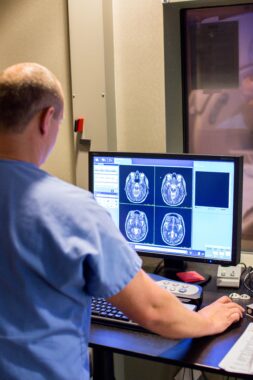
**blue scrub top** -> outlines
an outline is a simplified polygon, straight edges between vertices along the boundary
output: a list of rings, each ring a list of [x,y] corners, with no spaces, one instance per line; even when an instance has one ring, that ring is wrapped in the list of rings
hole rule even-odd
[[[92,194],[58,179],[39,169],[31,163],[8,160],[0,160],[0,208],[1,212],[0,227],[0,370],[0,379],[51,380],[89,380],[88,344],[91,296],[111,297],[123,289],[141,268],[141,261],[137,254],[133,251],[118,230],[107,211],[97,204]]]

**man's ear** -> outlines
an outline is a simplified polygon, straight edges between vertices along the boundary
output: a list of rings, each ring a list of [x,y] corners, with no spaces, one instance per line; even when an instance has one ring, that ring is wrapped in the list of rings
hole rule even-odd
[[[47,135],[50,128],[51,122],[55,111],[54,107],[49,107],[47,108],[46,108],[41,111],[39,123],[39,128],[42,135]]]

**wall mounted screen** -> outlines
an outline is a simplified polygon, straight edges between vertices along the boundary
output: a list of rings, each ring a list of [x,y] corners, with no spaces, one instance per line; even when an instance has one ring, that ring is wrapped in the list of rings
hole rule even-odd
[[[198,6],[181,10],[182,64],[183,71],[184,129],[184,152],[208,154],[244,155],[243,213],[242,224],[242,249],[247,250],[253,250],[253,4],[241,4],[202,7]]]

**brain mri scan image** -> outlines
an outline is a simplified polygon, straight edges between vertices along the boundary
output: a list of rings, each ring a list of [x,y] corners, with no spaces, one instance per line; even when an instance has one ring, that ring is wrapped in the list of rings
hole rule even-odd
[[[140,203],[144,202],[148,195],[149,191],[149,183],[148,179],[144,173],[143,172],[135,171],[137,172],[132,172],[127,176],[125,186],[125,192],[127,197],[130,202],[136,203]]]
[[[177,174],[174,172],[175,173],[170,173],[166,174],[162,182],[161,188],[161,192],[163,200],[167,205],[172,206],[177,206],[183,203],[184,200],[187,194],[186,189],[186,184],[184,178],[181,174]]]
[[[183,219],[182,216],[177,213],[167,213],[164,217],[162,222],[161,229],[161,235],[164,242],[169,245],[174,246],[181,244],[185,236],[185,224]]]
[[[135,210],[131,210],[127,215],[125,223],[125,229],[126,235],[128,239],[134,242],[139,242],[143,241],[146,237],[148,233],[148,220],[146,215],[143,211]]]

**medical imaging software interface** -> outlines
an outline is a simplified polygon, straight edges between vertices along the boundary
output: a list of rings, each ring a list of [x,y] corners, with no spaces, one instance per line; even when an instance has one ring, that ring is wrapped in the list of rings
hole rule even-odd
[[[93,158],[93,192],[97,201],[110,212],[115,223],[130,244],[136,251],[149,254],[176,256],[187,258],[231,261],[231,255],[233,220],[234,163],[229,161],[199,160],[185,159],[118,156],[95,156]]]

